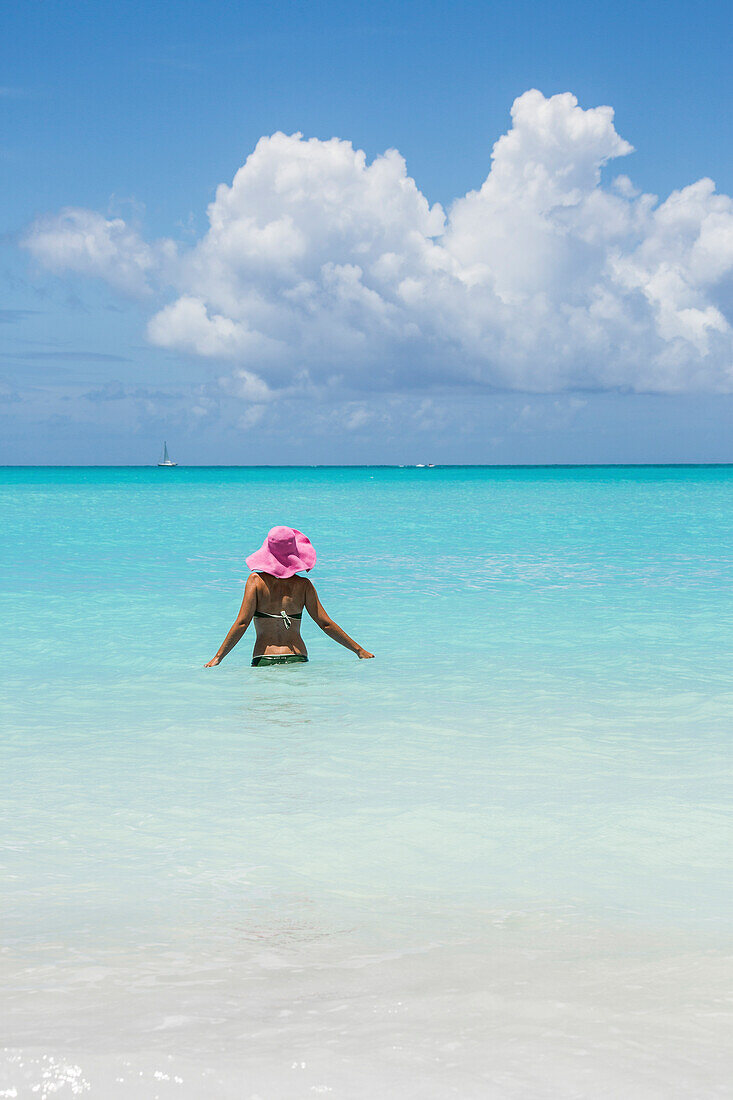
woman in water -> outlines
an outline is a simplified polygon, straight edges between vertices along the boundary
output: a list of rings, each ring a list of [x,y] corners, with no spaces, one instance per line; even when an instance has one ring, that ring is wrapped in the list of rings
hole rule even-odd
[[[308,661],[307,650],[300,633],[300,622],[304,608],[325,633],[362,659],[375,656],[355,642],[330,618],[321,605],[315,588],[309,579],[296,575],[299,570],[309,571],[316,562],[316,552],[308,538],[297,530],[280,526],[271,530],[261,548],[245,560],[252,572],[247,581],[240,611],[218,652],[204,667],[215,667],[239,641],[254,617],[256,634],[252,665],[257,666],[304,662]]]

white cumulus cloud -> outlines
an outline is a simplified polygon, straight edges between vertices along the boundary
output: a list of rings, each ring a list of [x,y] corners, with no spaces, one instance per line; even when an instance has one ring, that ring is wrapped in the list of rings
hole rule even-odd
[[[165,262],[174,260],[176,249],[173,241],[163,241],[151,246],[121,218],[108,219],[96,212],[77,208],[66,208],[56,215],[38,219],[23,240],[23,244],[40,263],[54,272],[71,271],[83,275],[100,277],[119,290],[136,295],[149,291],[149,276],[154,273],[158,276]]]
[[[733,203],[706,178],[671,194],[665,201],[638,192],[625,174],[606,184],[603,168],[634,150],[616,131],[611,107],[581,108],[571,93],[548,97],[533,89],[514,101],[511,128],[494,145],[489,172],[481,187],[456,200],[447,212],[424,197],[395,149],[369,162],[345,140],[323,141],[278,133],[261,139],[230,185],[221,185],[208,209],[209,229],[193,247],[178,256],[170,243],[149,246],[119,218],[109,221],[89,211],[66,211],[33,227],[25,244],[47,266],[99,275],[125,290],[155,277],[176,296],[150,319],[147,335],[157,345],[233,364],[231,390],[261,407],[276,396],[312,386],[393,391],[464,385],[542,392],[618,388],[641,391],[733,390],[733,337],[732,333]]]

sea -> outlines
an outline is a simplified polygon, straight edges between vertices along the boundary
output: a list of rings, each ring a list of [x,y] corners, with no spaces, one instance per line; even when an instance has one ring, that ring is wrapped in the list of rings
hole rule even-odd
[[[227,1100],[541,1100],[730,1097],[733,1077],[731,735],[733,728],[733,466],[652,467],[178,468],[7,468],[0,471],[2,905],[0,1097]],[[237,614],[247,573],[245,559],[279,523],[308,534],[319,557],[310,575],[329,614],[376,658],[360,661],[304,618],[309,664],[252,669],[250,631],[219,667],[205,669]]]

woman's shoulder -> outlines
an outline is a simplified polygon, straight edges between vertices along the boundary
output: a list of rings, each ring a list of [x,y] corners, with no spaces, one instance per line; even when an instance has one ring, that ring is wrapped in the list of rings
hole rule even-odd
[[[284,579],[280,579],[262,571],[252,572],[249,575],[246,582],[247,586],[257,587],[270,590],[268,582],[274,582],[287,587],[291,587],[293,591],[306,590],[313,585],[309,578],[295,573],[291,578]]]

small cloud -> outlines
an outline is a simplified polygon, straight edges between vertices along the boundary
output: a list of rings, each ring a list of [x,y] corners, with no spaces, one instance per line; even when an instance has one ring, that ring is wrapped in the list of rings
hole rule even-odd
[[[108,201],[107,211],[110,216],[115,217],[121,217],[126,214],[134,220],[139,222],[143,219],[146,209],[144,202],[137,199],[133,196],[126,197],[117,195],[112,193]]]
[[[227,378],[220,379],[220,385],[228,392],[242,399],[259,404],[272,401],[277,396],[267,383],[259,376],[248,370],[240,369]]]
[[[616,177],[613,181],[613,186],[618,193],[627,199],[633,199],[638,197],[641,193],[633,184],[628,176],[623,174]]]
[[[187,218],[185,220],[180,219],[175,223],[177,228],[186,236],[191,238],[195,238],[197,233],[197,221],[193,212],[189,211]]]
[[[136,297],[150,292],[149,278],[175,254],[175,244],[164,241],[150,246],[141,238],[137,231],[120,218],[108,219],[93,211],[75,208],[67,208],[57,215],[50,215],[37,219],[30,228],[21,243],[42,265],[54,272],[70,271],[83,275],[101,277],[122,292]]]
[[[238,419],[237,423],[239,428],[245,430],[252,428],[262,421],[265,413],[265,405],[251,405]]]
[[[444,404],[438,403],[431,398],[425,398],[416,405],[410,412],[417,427],[421,430],[438,430],[444,427],[450,418]]]
[[[369,423],[373,418],[373,413],[365,407],[361,406],[349,412],[344,421],[344,426],[351,431],[355,431]]]
[[[231,375],[219,377],[218,384],[220,388],[232,396],[251,402],[260,404],[269,403],[295,397],[301,397],[314,391],[307,372],[300,372],[290,385],[273,387],[259,375],[247,369],[241,368],[236,370]]]

